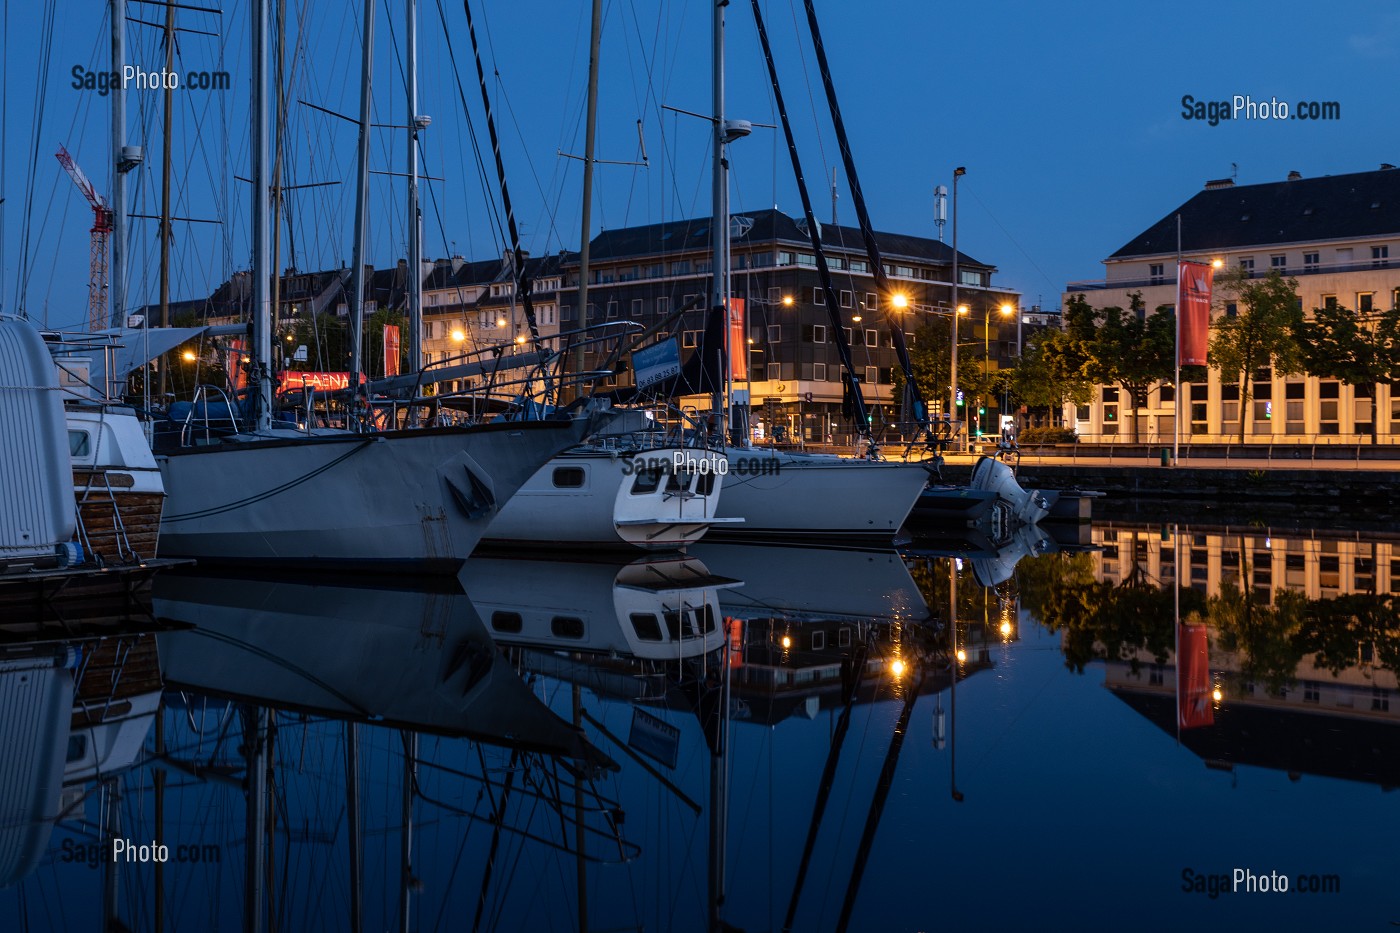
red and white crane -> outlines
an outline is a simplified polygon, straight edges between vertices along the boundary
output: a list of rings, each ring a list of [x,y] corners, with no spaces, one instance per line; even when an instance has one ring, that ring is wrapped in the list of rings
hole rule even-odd
[[[91,230],[88,318],[89,331],[95,332],[104,329],[106,321],[108,278],[108,240],[112,231],[113,211],[61,144],[55,157],[86,198],[94,212],[94,224]]]

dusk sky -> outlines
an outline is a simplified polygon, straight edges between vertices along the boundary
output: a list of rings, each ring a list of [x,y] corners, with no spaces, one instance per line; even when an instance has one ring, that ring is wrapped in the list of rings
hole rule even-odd
[[[859,170],[876,228],[934,236],[932,190],[963,164],[960,247],[1001,270],[994,281],[1053,308],[1066,281],[1101,277],[1103,258],[1199,189],[1205,180],[1236,175],[1240,184],[1368,170],[1400,159],[1400,135],[1389,77],[1400,62],[1400,14],[1375,4],[1177,4],[1157,9],[1121,4],[947,4],[825,1],[817,4]],[[90,210],[52,156],[63,142],[103,194],[110,192],[109,97],[73,88],[73,69],[107,68],[106,3],[5,5],[3,139],[0,149],[0,308],[66,327],[85,319]],[[592,230],[706,214],[709,209],[707,125],[659,106],[709,111],[709,3],[605,2],[598,158],[625,161],[639,158],[636,122],[642,120],[650,167],[599,166]],[[579,246],[580,165],[556,153],[582,151],[589,3],[481,0],[473,9],[491,70],[509,177],[527,248],[536,254]],[[175,72],[227,70],[230,89],[177,91],[172,174],[177,216],[221,220],[223,224],[176,224],[171,297],[199,298],[248,262],[248,170],[248,3],[231,0],[222,16],[181,10],[178,25],[220,35],[182,34]],[[357,110],[360,14],[348,5],[307,3],[288,7],[289,184],[341,181],[292,196],[290,208],[297,267],[310,270],[350,261],[355,127],[296,104],[298,98],[353,116]],[[425,255],[487,258],[502,247],[482,200],[496,183],[474,163],[445,36],[450,34],[468,107],[485,144],[479,95],[461,6],[444,0],[445,32],[436,0],[421,0],[420,111],[434,118],[425,138],[423,170],[442,179],[424,197]],[[830,218],[829,169],[839,160],[799,2],[763,1],[820,219]],[[733,147],[733,209],[801,211],[779,132],[760,128]],[[776,123],[748,3],[729,6],[729,116]],[[1207,123],[1183,119],[1181,98],[1336,102],[1340,120]],[[404,123],[402,2],[387,0],[376,12],[375,122]],[[132,92],[127,142],[146,146],[146,164],[130,177],[132,213],[159,213],[160,95]],[[383,266],[406,254],[403,179],[377,175],[371,183],[371,262]],[[155,223],[132,221],[130,305],[156,300],[158,275]],[[402,130],[375,130],[372,169],[402,173],[406,162]],[[150,71],[161,64],[158,29],[131,24],[128,58]],[[839,181],[841,221],[855,222],[845,177]],[[161,8],[131,3],[129,17],[157,22]]]

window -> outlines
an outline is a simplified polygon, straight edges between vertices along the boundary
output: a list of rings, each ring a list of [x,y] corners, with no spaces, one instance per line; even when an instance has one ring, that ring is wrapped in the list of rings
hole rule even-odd
[[[853,305],[853,295],[851,291],[847,290],[841,290],[840,295],[840,304],[842,308],[851,308]]]
[[[661,296],[656,299],[655,305],[657,315],[663,316],[669,313],[670,305],[670,301],[669,296]]]
[[[69,431],[68,436],[70,448],[70,456],[74,458],[85,458],[91,456],[91,441],[90,434],[85,431]]]
[[[494,611],[491,617],[491,625],[494,630],[506,633],[520,633],[523,628],[523,619],[519,613],[504,611]]]
[[[610,320],[615,319],[619,316],[618,301],[614,300],[607,301],[606,310],[606,317]]]
[[[848,347],[852,345],[853,341],[853,330],[849,327],[843,328],[845,340]]]
[[[1368,314],[1372,312],[1374,305],[1374,293],[1370,292],[1358,292],[1356,296],[1356,309],[1358,313],[1364,314]]]
[[[630,495],[648,495],[653,493],[660,487],[660,470],[650,469],[636,474]]]
[[[688,330],[683,332],[682,339],[682,344],[684,348],[693,348],[697,347],[701,331],[697,330]]]
[[[1371,705],[1371,711],[1388,712],[1390,708],[1389,695],[1389,691],[1382,688],[1377,687],[1373,689]]]
[[[821,286],[813,286],[813,301],[815,305],[824,306],[826,303],[826,298],[824,290]]]
[[[813,369],[813,378],[817,381],[827,381],[827,363],[815,363]]]
[[[1388,245],[1371,246],[1372,267],[1376,268],[1380,268],[1388,266]]]
[[[872,292],[867,292],[865,296],[865,305],[868,310],[878,310],[878,301],[876,293]]]
[[[1247,274],[1252,274],[1254,270],[1254,261],[1253,257],[1242,257],[1239,261],[1239,268]]]
[[[1320,257],[1318,252],[1305,252],[1303,255],[1304,272],[1316,271],[1320,263],[1319,261]]]
[[[1227,317],[1233,317],[1237,316],[1238,310],[1237,302],[1228,302],[1225,306],[1225,313]]]
[[[1154,263],[1149,265],[1149,277],[1153,283],[1160,283],[1164,277],[1164,264],[1160,263]]]
[[[779,381],[781,378],[781,364],[776,362],[771,362],[767,364],[767,379],[770,381]]]
[[[767,290],[767,301],[772,304],[777,304],[781,302],[782,295],[782,291],[780,287],[769,287]]]
[[[865,383],[873,386],[878,384],[878,367],[867,366],[865,369]]]
[[[1270,258],[1270,266],[1272,270],[1276,270],[1282,273],[1286,271],[1287,264],[1286,261],[1286,255],[1272,255]]]
[[[811,632],[811,649],[814,651],[824,650],[826,646],[826,632],[819,630]]]
[[[1335,309],[1338,303],[1336,294],[1325,294],[1321,296],[1322,307],[1328,309]]]
[[[644,313],[644,303],[643,299],[633,299],[631,305],[631,314],[634,319],[638,319],[642,317]]]
[[[781,325],[768,325],[767,330],[767,338],[770,343],[777,343],[781,341]]]
[[[633,613],[630,617],[634,630],[639,640],[645,641],[658,642],[662,640],[660,621],[656,615],[651,613]]]
[[[556,616],[551,619],[551,632],[557,637],[571,639],[582,639],[585,631],[583,620],[577,617],[563,616]]]
[[[879,343],[878,336],[878,331],[874,329],[867,329],[865,332],[865,347],[878,347]]]
[[[552,479],[555,488],[580,488],[584,486],[586,474],[582,467],[559,467],[554,469]]]
[[[823,325],[811,325],[807,330],[807,338],[808,342],[819,344],[824,344],[826,341],[826,327]]]

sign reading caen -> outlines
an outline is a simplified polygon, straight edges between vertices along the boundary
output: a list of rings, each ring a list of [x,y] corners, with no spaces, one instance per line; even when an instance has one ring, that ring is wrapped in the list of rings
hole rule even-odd
[[[349,372],[318,372],[282,371],[277,375],[280,385],[279,392],[284,393],[309,388],[317,392],[337,392],[349,388]],[[365,374],[361,373],[361,384],[365,381]]]

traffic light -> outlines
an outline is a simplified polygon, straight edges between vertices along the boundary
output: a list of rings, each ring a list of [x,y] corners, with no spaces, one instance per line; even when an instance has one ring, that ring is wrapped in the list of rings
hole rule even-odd
[[[985,415],[986,411],[985,407],[979,407],[978,412],[979,415]]]

